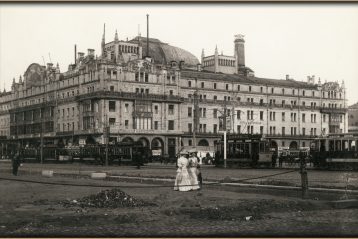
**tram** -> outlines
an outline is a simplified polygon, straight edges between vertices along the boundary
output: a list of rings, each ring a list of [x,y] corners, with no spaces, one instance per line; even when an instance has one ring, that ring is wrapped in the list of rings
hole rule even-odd
[[[358,140],[358,134],[343,133],[341,134],[331,134],[325,137],[319,137],[313,140],[311,144],[311,153],[312,161],[315,167],[320,169],[349,170],[358,170],[358,152],[357,148]]]
[[[71,163],[75,162],[91,164],[105,164],[106,156],[106,145],[87,145],[83,146],[76,146],[60,148],[54,147],[44,146],[42,150],[43,160],[44,163],[56,162],[57,163]],[[124,164],[131,165],[135,163],[135,157],[142,156],[142,163],[146,163],[150,157],[149,152],[140,142],[123,142],[112,145],[108,145],[108,163],[121,165]],[[41,148],[26,148],[21,151],[24,162],[41,162]]]
[[[272,156],[274,151],[269,149],[269,140],[265,139],[262,134],[227,134],[227,143],[226,147],[227,157],[227,166],[232,167],[262,167],[260,166],[269,167],[272,165]],[[217,143],[216,158],[216,164],[223,164],[224,141],[222,140]]]

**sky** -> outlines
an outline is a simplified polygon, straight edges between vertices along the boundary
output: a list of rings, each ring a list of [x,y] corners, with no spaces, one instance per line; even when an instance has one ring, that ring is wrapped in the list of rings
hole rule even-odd
[[[322,82],[331,81],[346,82],[348,105],[358,102],[358,35],[358,4],[242,4],[146,4],[142,3],[130,4],[109,3],[102,4],[11,4],[0,3],[0,87],[10,90],[13,77],[17,81],[31,63],[43,64],[48,62],[59,63],[61,71],[66,71],[68,65],[74,62],[74,44],[77,44],[77,51],[87,52],[87,48],[93,48],[99,56],[104,22],[106,26],[106,42],[113,41],[116,29],[121,40],[130,39],[138,35],[139,30],[142,36],[146,36],[146,14],[150,14],[149,21],[150,27],[149,36],[189,51],[199,59],[203,48],[206,55],[213,55],[216,44],[219,52],[228,55],[233,55],[234,47],[234,34],[245,34],[245,49],[246,65],[254,70],[256,76],[283,80],[288,73],[293,80],[306,81],[308,76],[320,77]]]

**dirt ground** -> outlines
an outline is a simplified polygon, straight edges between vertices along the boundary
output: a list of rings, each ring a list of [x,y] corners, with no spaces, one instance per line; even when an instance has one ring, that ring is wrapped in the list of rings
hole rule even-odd
[[[86,186],[51,185],[19,181],[1,180],[0,189],[0,235],[4,237],[44,236],[63,237],[83,236],[87,237],[150,236],[252,236],[354,236],[358,235],[358,209],[333,209],[329,200],[339,199],[343,195],[325,196],[310,195],[310,199],[303,200],[296,196],[273,191],[267,192],[222,186],[206,186],[201,191],[181,192],[173,191],[170,184],[146,184],[139,182],[119,182],[72,177],[61,177],[45,178],[38,175],[21,175],[17,177],[5,175],[9,179],[31,180],[44,182],[67,183]],[[103,191],[114,189],[121,193],[123,198],[143,202],[135,205],[119,204],[115,207],[95,206],[88,202],[89,198],[94,199],[100,194],[108,199],[109,195]],[[117,200],[121,198],[116,194]]]

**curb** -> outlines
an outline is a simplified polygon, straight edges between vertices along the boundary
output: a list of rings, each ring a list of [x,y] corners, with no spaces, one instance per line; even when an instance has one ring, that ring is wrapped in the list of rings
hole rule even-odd
[[[212,184],[228,186],[246,187],[253,188],[275,189],[292,190],[301,190],[301,187],[293,186],[287,186],[265,185],[256,184],[234,183],[221,183],[218,181],[203,181],[203,184],[205,184],[209,186]],[[174,179],[158,178],[139,177],[137,176],[109,176],[106,178],[123,179],[133,179],[149,181],[174,182],[175,181]],[[309,191],[316,192],[321,192],[340,193],[344,193],[357,194],[358,196],[358,190],[333,189],[327,188],[319,188],[313,187],[315,188],[309,188]]]

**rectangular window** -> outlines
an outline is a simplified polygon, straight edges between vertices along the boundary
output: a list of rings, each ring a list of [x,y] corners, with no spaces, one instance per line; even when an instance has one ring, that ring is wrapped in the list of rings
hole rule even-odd
[[[127,120],[125,120],[125,129],[128,129],[129,125],[129,121]]]
[[[135,81],[139,81],[139,73],[137,71],[135,74]]]
[[[237,133],[241,133],[241,125],[237,125]]]
[[[263,134],[264,127],[262,126],[260,126],[260,134]]]
[[[158,130],[158,121],[154,121],[154,129],[157,130]]]
[[[217,133],[217,124],[214,124],[213,127],[213,132],[216,133]]]
[[[305,129],[305,128],[302,128],[302,135],[305,136],[305,132],[306,134]]]
[[[188,132],[192,132],[193,131],[192,128],[192,123],[188,123]]]
[[[253,87],[249,86],[249,92],[251,92],[252,88]]]
[[[203,118],[206,118],[206,108],[203,108]]]
[[[116,102],[114,101],[109,101],[109,111],[111,112],[115,112],[116,108]]]
[[[201,88],[204,88],[204,82],[201,82]]]
[[[285,119],[285,112],[282,112],[282,120],[284,123]]]
[[[214,83],[213,86],[214,89],[218,88],[217,87],[217,83]]]
[[[282,132],[281,133],[284,137],[285,135],[285,127],[282,127]]]
[[[326,115],[324,113],[323,118],[323,122],[326,122]]]
[[[240,85],[238,85],[237,88],[238,91],[240,91]]]
[[[129,111],[129,104],[125,104],[125,113],[128,113]]]
[[[227,83],[226,85],[226,90],[230,89],[229,88],[229,85]]]
[[[213,109],[213,118],[217,118],[217,109]]]
[[[145,73],[145,82],[148,82],[149,74],[147,73]]]
[[[250,118],[250,111],[248,109],[247,114],[247,120],[251,119]]]
[[[109,124],[110,126],[114,126],[115,124],[116,119],[114,118],[109,118]]]
[[[303,113],[302,116],[302,122],[305,122],[305,113]]]
[[[263,87],[260,87],[260,92],[263,93]]]
[[[158,114],[158,105],[155,105],[154,108],[154,113],[157,114]]]
[[[188,117],[192,117],[192,107],[188,107]]]
[[[168,113],[169,115],[173,115],[174,113],[174,105],[168,105]]]
[[[237,119],[240,120],[241,118],[241,110],[237,110]]]
[[[262,111],[260,111],[260,119],[261,121],[264,120],[264,112]]]
[[[192,86],[191,81],[188,81],[188,87],[191,87]]]
[[[169,120],[168,123],[168,130],[174,130],[174,120]]]

